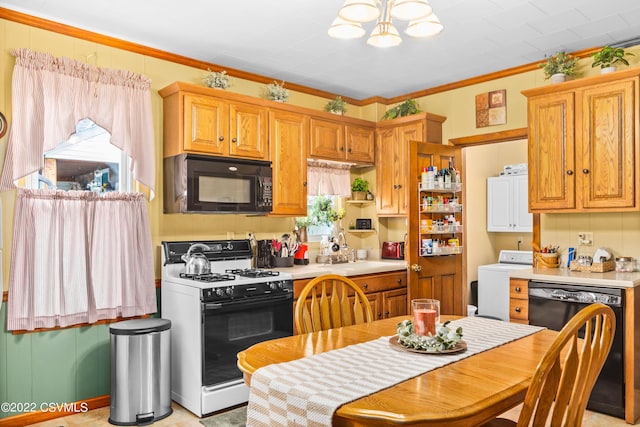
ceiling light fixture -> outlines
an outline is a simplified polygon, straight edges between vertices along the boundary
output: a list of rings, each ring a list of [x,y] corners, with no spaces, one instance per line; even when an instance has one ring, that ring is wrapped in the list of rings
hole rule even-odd
[[[366,33],[361,23],[378,20],[366,43],[376,47],[390,47],[399,45],[403,40],[392,22],[392,18],[409,21],[408,28],[404,31],[409,36],[419,38],[433,36],[440,33],[444,28],[427,0],[346,0],[342,8],[328,30],[328,34],[332,37],[342,39],[352,39],[361,37]]]

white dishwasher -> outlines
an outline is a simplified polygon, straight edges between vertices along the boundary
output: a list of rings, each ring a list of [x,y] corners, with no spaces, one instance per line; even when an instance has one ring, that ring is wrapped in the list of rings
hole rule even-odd
[[[480,266],[478,268],[478,315],[498,318],[505,321],[509,321],[509,301],[510,297],[509,272],[518,269],[527,269],[532,268],[533,262],[533,255],[532,251],[501,250],[498,263]]]

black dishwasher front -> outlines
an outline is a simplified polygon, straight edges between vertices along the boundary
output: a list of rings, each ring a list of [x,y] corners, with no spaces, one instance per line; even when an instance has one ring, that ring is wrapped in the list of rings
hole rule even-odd
[[[600,302],[611,307],[616,317],[616,328],[611,350],[594,387],[587,406],[590,410],[624,418],[624,365],[623,361],[624,347],[624,290],[618,288],[600,287],[529,281],[529,323],[559,331],[578,311],[592,303]]]

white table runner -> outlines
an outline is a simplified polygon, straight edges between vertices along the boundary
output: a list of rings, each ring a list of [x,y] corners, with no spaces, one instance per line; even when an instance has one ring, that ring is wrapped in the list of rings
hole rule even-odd
[[[463,340],[468,347],[466,352],[447,355],[428,356],[398,350],[391,346],[387,337],[284,363],[270,365],[259,369],[252,375],[247,415],[247,427],[305,426],[330,426],[334,412],[342,405],[435,369],[537,332],[545,328],[476,317],[466,317],[451,322],[452,328],[463,327]]]

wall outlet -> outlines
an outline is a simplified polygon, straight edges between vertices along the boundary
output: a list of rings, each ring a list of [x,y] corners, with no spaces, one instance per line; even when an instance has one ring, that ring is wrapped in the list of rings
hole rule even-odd
[[[579,245],[584,246],[592,246],[593,244],[593,233],[591,232],[579,232],[578,235],[578,241]]]

